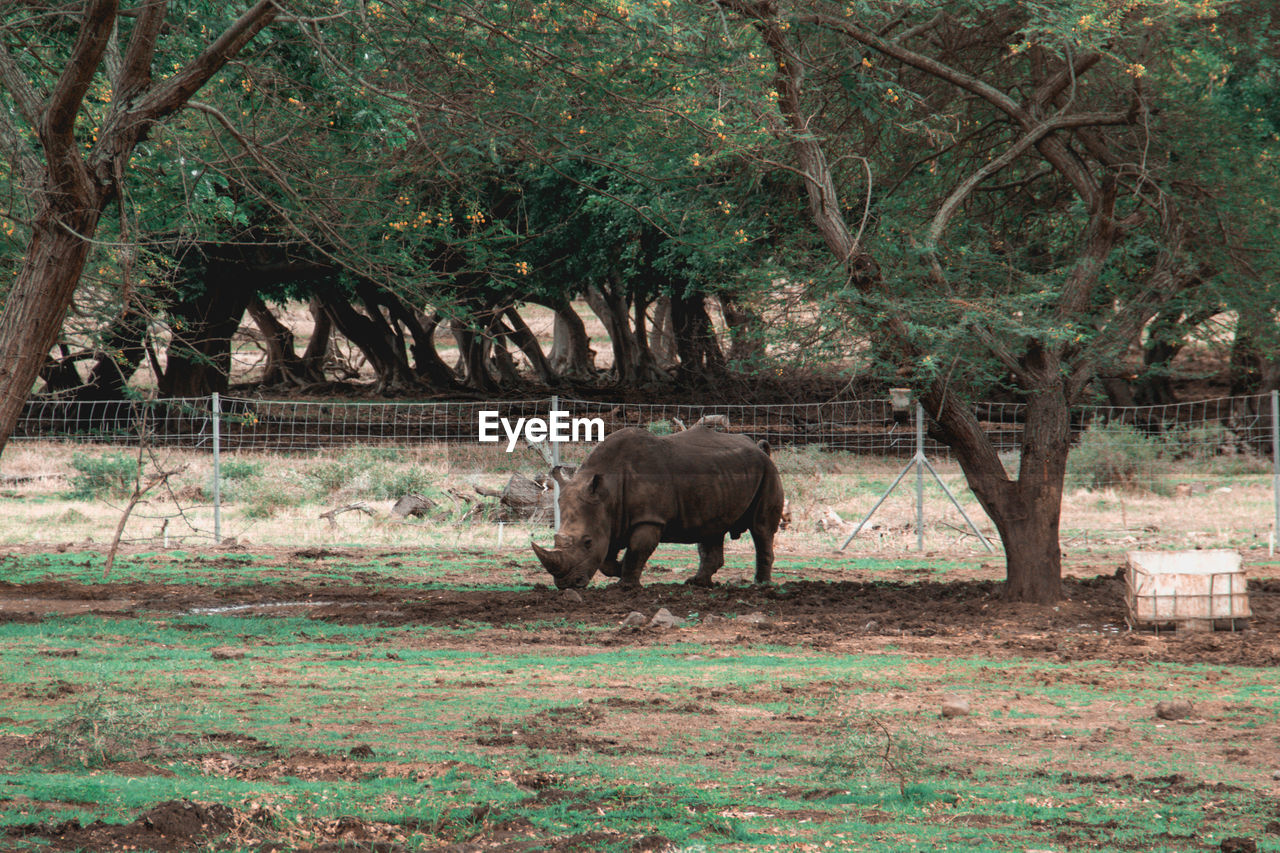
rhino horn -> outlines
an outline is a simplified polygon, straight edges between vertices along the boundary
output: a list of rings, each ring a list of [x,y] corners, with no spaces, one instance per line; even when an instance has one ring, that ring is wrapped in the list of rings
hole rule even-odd
[[[552,478],[562,486],[566,486],[577,468],[569,466],[557,465],[552,468],[550,472]]]
[[[564,571],[564,557],[563,552],[558,549],[554,550],[550,550],[542,548],[535,542],[530,542],[534,552],[544,567],[553,575],[558,575]]]

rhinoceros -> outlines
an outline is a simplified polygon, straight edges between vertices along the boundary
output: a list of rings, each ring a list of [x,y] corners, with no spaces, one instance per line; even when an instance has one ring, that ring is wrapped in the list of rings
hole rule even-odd
[[[756,549],[755,583],[769,583],[774,559],[773,540],[783,511],[784,489],[766,443],[700,426],[660,438],[643,429],[627,428],[612,433],[593,450],[571,480],[559,475],[561,523],[553,549],[531,546],[560,589],[586,586],[597,571],[620,579],[623,586],[637,586],[645,563],[660,542],[698,544],[699,570],[687,583],[708,587],[723,562],[724,535],[736,538],[749,529]],[[620,563],[617,556],[624,548],[627,553]]]

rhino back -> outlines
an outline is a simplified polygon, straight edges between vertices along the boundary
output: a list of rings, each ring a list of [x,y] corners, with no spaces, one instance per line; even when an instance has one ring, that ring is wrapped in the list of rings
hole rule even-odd
[[[576,476],[600,474],[616,484],[617,494],[616,518],[622,531],[643,523],[657,524],[663,527],[662,542],[695,542],[726,533],[736,536],[748,528],[761,495],[779,489],[777,470],[765,452],[746,436],[724,434],[700,426],[668,436],[658,437],[639,429],[625,429],[612,434],[591,453]]]

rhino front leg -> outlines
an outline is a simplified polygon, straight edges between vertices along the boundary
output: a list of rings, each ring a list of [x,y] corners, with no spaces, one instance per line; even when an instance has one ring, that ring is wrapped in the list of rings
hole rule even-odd
[[[714,586],[713,576],[717,570],[724,565],[724,541],[722,536],[721,538],[698,544],[699,558],[699,568],[697,573],[685,582],[690,585],[706,587]]]
[[[615,551],[608,556],[602,565],[600,570],[602,574],[608,577],[616,578],[620,576],[621,572],[621,565],[618,559],[618,552]]]
[[[644,524],[636,527],[631,533],[626,553],[622,563],[620,584],[625,587],[639,587],[641,572],[646,562],[659,543],[661,530],[657,525]]]

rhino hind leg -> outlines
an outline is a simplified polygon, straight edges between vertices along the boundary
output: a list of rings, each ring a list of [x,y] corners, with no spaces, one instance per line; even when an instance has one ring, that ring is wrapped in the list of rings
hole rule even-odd
[[[756,553],[756,569],[754,582],[761,585],[772,583],[772,570],[775,554],[773,544],[778,523],[776,519],[771,522],[763,520],[752,526],[751,531]]]
[[[620,584],[624,587],[638,587],[644,565],[659,543],[661,530],[657,525],[645,524],[636,527],[631,534],[621,568]]]
[[[713,577],[716,571],[724,565],[724,542],[722,538],[698,544],[699,560],[699,568],[696,574],[687,580],[687,584],[696,586],[709,587],[714,585]]]

